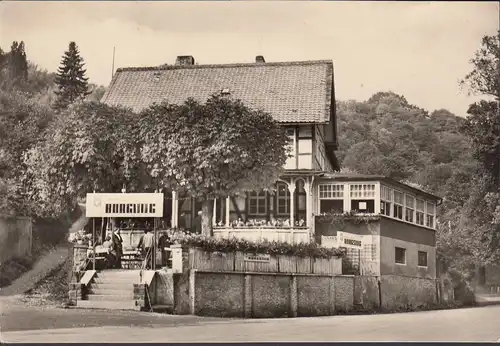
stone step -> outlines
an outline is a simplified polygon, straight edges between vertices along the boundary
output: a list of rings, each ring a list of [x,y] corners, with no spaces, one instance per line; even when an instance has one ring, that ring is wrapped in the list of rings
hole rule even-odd
[[[92,289],[96,289],[115,290],[126,290],[128,291],[133,290],[133,283],[127,282],[103,282],[101,283],[95,282],[90,285],[91,290]]]
[[[140,274],[140,270],[126,270],[113,269],[109,270],[103,270],[98,272],[97,274],[109,275],[122,276],[139,276]]]
[[[89,301],[121,301],[119,302],[128,301],[133,301],[134,296],[133,292],[131,292],[127,294],[111,295],[107,294],[89,294],[87,297]]]
[[[93,300],[77,300],[77,308],[97,309],[120,310],[140,310],[140,306],[136,306],[135,301],[130,301],[132,300],[127,301]]]
[[[99,295],[120,296],[129,296],[133,299],[133,288],[131,287],[122,289],[108,288],[97,288],[91,287],[89,291],[89,295]]]
[[[128,278],[118,277],[114,278],[97,276],[97,277],[93,278],[95,283],[106,284],[104,283],[128,284],[132,285],[140,282],[140,278]]]

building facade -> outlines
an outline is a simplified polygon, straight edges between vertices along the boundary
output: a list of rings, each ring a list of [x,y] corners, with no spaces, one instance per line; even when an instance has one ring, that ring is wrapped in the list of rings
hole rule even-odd
[[[179,56],[175,65],[149,68],[128,68],[118,69],[102,101],[107,104],[128,107],[138,112],[155,103],[166,102],[179,104],[191,97],[203,102],[215,93],[223,91],[251,107],[269,113],[286,128],[290,140],[291,156],[286,163],[284,175],[276,182],[274,191],[257,191],[215,200],[213,224],[215,237],[237,237],[255,241],[270,240],[297,242],[321,241],[322,237],[336,237],[338,230],[321,220],[328,214],[353,214],[376,217],[373,222],[357,225],[346,224],[342,231],[362,236],[363,242],[362,249],[350,251],[349,256],[358,263],[362,274],[383,275],[387,273],[417,277],[435,278],[436,209],[440,201],[438,197],[385,177],[334,173],[340,169],[335,154],[337,147],[333,62],[324,60],[297,62],[266,63],[262,56],[256,57],[255,63],[214,65],[196,65],[193,56]],[[164,215],[169,226],[190,229],[201,206],[193,199],[176,191],[164,191],[166,198]]]

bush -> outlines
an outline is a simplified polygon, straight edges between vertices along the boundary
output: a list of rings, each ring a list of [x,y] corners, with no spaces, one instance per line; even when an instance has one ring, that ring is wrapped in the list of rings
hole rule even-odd
[[[451,269],[447,272],[450,276],[453,287],[455,301],[466,306],[472,306],[476,304],[475,298],[475,294],[473,290],[468,283],[464,274],[455,269]]]
[[[10,285],[13,281],[32,268],[33,263],[31,259],[27,258],[13,258],[5,262],[0,265],[0,287],[4,287]]]

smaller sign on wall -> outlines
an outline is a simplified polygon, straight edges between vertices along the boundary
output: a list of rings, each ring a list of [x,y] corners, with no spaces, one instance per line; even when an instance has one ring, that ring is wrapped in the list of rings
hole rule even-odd
[[[252,255],[244,254],[244,261],[247,262],[262,262],[266,263],[270,262],[270,258],[271,259],[269,254],[260,254]]]
[[[337,236],[321,236],[321,246],[327,248],[337,248],[338,246]]]
[[[361,249],[363,244],[363,236],[344,232],[337,232],[338,240],[339,247],[353,248],[357,249]]]

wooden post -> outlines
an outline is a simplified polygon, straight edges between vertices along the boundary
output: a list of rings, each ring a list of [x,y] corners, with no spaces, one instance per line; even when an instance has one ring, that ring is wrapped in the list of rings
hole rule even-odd
[[[96,243],[95,236],[96,238],[95,227],[95,218],[92,218],[93,222],[93,245],[93,270],[96,270]]]
[[[176,191],[172,191],[172,215],[171,222],[172,228],[177,228],[178,226],[178,200],[177,193]]]
[[[290,194],[290,226],[293,227],[295,226],[294,214],[295,212],[294,194],[295,190],[295,181],[292,179],[288,187]]]
[[[213,210],[212,225],[213,227],[217,226],[217,219],[216,221],[217,215],[217,198],[214,198]]]
[[[230,199],[229,195],[226,199],[226,208],[225,213],[226,211],[225,220],[226,227],[230,227]]]
[[[306,192],[306,225],[308,228],[309,236],[310,240],[313,234],[312,215],[311,191],[311,184],[308,178],[304,185],[304,188]]]

